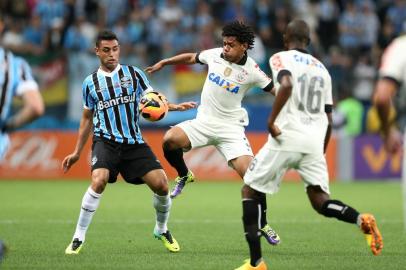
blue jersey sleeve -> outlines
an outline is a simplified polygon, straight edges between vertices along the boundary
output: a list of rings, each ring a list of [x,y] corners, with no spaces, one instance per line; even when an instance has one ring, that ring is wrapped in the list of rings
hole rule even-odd
[[[95,106],[95,101],[91,94],[89,80],[89,78],[85,79],[82,85],[83,103],[84,107],[90,110],[93,110]]]

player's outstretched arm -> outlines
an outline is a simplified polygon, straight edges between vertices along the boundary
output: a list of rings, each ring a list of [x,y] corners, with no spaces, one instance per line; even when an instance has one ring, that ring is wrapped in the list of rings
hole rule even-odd
[[[144,71],[148,73],[149,74],[151,74],[162,69],[163,67],[167,65],[188,64],[195,64],[196,62],[196,53],[184,53],[168,58],[164,59],[160,61],[155,64],[144,69]]]
[[[169,108],[169,111],[184,111],[197,107],[197,103],[195,102],[189,101],[191,102],[185,102],[178,104],[174,104],[170,103],[168,104]]]
[[[78,133],[78,137],[76,145],[74,152],[65,157],[63,161],[62,162],[62,168],[65,174],[69,169],[70,169],[72,165],[78,161],[80,157],[80,155],[85,145],[91,131],[93,125],[92,122],[93,111],[86,109],[84,109],[82,116]]]

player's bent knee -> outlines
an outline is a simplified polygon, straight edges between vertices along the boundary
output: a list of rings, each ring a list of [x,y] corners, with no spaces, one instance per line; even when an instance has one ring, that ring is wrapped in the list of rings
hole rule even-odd
[[[167,179],[165,178],[161,178],[163,179],[158,180],[153,183],[153,185],[150,185],[151,189],[156,193],[161,196],[167,195],[169,190],[168,188]]]

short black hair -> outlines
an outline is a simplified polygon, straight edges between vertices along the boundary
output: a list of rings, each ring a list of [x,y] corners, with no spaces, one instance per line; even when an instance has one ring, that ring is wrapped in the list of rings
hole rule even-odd
[[[306,45],[307,46],[310,42],[310,29],[308,25],[304,20],[296,19],[292,21],[287,25],[286,34],[288,37],[289,41],[294,41],[302,43]]]
[[[225,37],[233,36],[241,43],[247,43],[248,45],[248,49],[252,49],[254,44],[254,41],[255,37],[253,29],[249,26],[240,21],[234,21],[225,25],[222,30],[222,36]]]
[[[117,40],[118,42],[118,39],[115,33],[109,30],[103,30],[99,32],[96,38],[96,47],[99,47],[101,41],[104,40]]]

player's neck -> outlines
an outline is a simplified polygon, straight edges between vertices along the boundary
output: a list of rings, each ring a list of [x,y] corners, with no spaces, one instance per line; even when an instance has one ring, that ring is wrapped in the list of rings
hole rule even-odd
[[[118,65],[113,66],[115,67],[110,67],[110,68],[106,66],[102,65],[101,64],[100,69],[103,71],[109,73],[113,72],[117,67]]]
[[[289,51],[290,50],[297,49],[302,50],[306,50],[307,46],[306,47],[303,43],[297,42],[290,42],[287,47]]]

